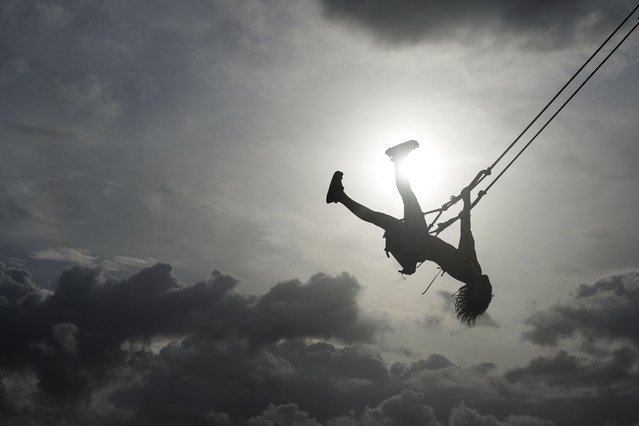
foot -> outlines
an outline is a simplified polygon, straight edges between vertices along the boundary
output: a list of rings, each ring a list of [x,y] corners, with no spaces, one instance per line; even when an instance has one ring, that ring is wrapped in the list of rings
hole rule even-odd
[[[395,162],[403,158],[407,155],[413,150],[419,147],[418,142],[414,140],[410,140],[397,145],[390,148],[385,151],[385,154],[390,157],[391,161]]]
[[[343,174],[341,171],[337,171],[333,174],[326,197],[326,203],[336,203],[339,201],[339,197],[343,192],[344,188],[342,184],[342,180]]]

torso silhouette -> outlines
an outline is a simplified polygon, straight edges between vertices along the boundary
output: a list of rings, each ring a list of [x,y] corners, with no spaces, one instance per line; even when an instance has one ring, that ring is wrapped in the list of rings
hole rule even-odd
[[[439,265],[441,269],[452,277],[465,283],[470,282],[482,273],[478,264],[460,253],[458,249],[452,245],[435,236],[430,235],[425,228],[413,226],[409,223],[403,221],[399,221],[385,232],[387,254],[391,253],[404,269],[400,272],[410,275],[415,272],[417,263],[425,261],[432,261]]]

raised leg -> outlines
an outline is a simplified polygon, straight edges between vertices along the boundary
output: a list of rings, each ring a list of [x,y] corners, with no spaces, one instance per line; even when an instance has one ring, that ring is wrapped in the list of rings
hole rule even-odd
[[[362,220],[375,225],[385,230],[386,230],[399,220],[392,216],[372,210],[367,207],[360,204],[349,197],[344,191],[341,181],[343,174],[337,170],[334,174],[330,184],[326,199],[327,203],[340,203],[347,207],[352,213]]]
[[[401,165],[405,158],[415,149],[419,147],[418,141],[413,140],[408,141],[394,146],[386,150],[386,155],[388,155],[395,166],[395,178],[396,186],[404,204],[404,221],[411,224],[414,224],[416,228],[428,227],[418,201],[407,178],[400,172]]]
[[[356,202],[344,193],[343,194],[339,201],[341,203],[349,209],[355,215],[362,220],[373,224],[385,230],[389,229],[394,224],[398,222],[398,219],[390,215],[372,210]]]
[[[403,202],[404,208],[404,220],[408,223],[413,223],[417,226],[422,226],[426,227],[426,221],[418,201],[407,178],[399,171],[399,163],[395,161],[395,176],[396,186]]]

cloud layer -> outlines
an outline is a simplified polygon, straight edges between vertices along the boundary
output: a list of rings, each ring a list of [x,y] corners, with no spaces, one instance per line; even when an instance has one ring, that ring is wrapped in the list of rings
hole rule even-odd
[[[634,6],[631,1],[567,0],[548,2],[495,0],[476,2],[456,0],[443,2],[437,1],[404,0],[392,2],[381,0],[358,0],[354,1],[320,0],[326,15],[330,18],[356,25],[370,32],[380,41],[392,44],[408,44],[424,41],[457,40],[471,42],[481,36],[495,36],[503,42],[510,41],[519,42],[530,47],[555,49],[612,30]]]
[[[559,395],[570,390],[579,396],[572,401],[562,401],[566,408],[571,407],[575,414],[571,423],[597,422],[601,424],[612,420],[610,416],[614,412],[614,421],[623,424],[636,422],[635,408],[639,402],[639,398],[635,390],[639,375],[639,333],[636,327],[639,309],[639,274],[636,270],[609,276],[589,284],[582,284],[576,290],[571,299],[534,314],[525,321],[531,328],[521,336],[526,340],[540,345],[557,347],[564,342],[577,348],[571,353],[562,348],[552,357],[543,356],[532,359],[527,366],[511,370],[505,375],[509,381],[542,388],[550,395]],[[585,402],[596,398],[597,404],[578,404],[579,399]]]
[[[560,339],[580,335],[589,343],[599,339],[620,339],[627,340],[635,346],[639,346],[639,331],[634,325],[639,322],[639,311],[637,307],[639,303],[639,272],[629,272],[610,276],[590,284],[583,284],[576,290],[574,302],[570,303],[557,305],[550,309],[539,313],[528,319],[528,323],[532,328],[525,334],[525,338],[537,344],[556,344]]]
[[[576,355],[561,348],[554,357],[537,357],[525,366],[502,373],[496,365],[479,360],[472,367],[460,367],[437,353],[423,360],[388,365],[370,344],[389,328],[360,310],[356,300],[361,287],[353,277],[345,273],[335,277],[317,273],[304,283],[298,280],[279,282],[261,297],[237,293],[238,280],[216,271],[210,279],[186,286],[173,275],[170,265],[156,264],[125,279],[108,278],[95,268],[76,266],[66,270],[58,277],[54,291],[43,290],[33,283],[27,270],[0,267],[0,332],[5,350],[0,353],[0,418],[14,423],[34,419],[60,424],[157,425],[183,423],[194,425],[372,425],[525,425],[629,423],[639,420],[630,408],[639,403],[633,390],[639,356],[635,341],[611,330],[581,331],[584,344]],[[637,308],[637,301],[630,298],[639,284],[634,272],[579,287],[574,300],[534,315],[529,321],[533,330],[525,335],[530,340],[546,326],[540,319],[571,305],[595,311],[617,299],[629,299]],[[594,334],[610,342],[609,349],[585,345]],[[583,299],[596,298],[599,302],[589,307]]]

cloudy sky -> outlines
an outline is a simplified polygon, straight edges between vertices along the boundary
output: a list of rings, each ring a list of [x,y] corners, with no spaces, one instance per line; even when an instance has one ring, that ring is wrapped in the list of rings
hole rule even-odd
[[[400,217],[402,209],[385,148],[411,138],[420,142],[408,173],[424,210],[439,206],[488,166],[636,5],[633,0],[491,1],[187,0],[179,2],[164,0],[0,0],[0,416],[10,424],[199,425],[450,425],[637,425],[639,362],[639,230],[638,226],[639,31],[631,36],[472,212],[480,263],[492,280],[495,299],[475,328],[455,321],[450,296],[459,286],[451,277],[440,278],[425,296],[421,294],[438,269],[426,264],[405,280],[397,273],[399,266],[384,255],[382,231],[356,219],[342,206],[324,204],[331,173],[342,169],[348,194],[375,209]],[[440,236],[456,245],[459,229],[453,225]],[[627,32],[639,16],[636,12],[621,33]]]

